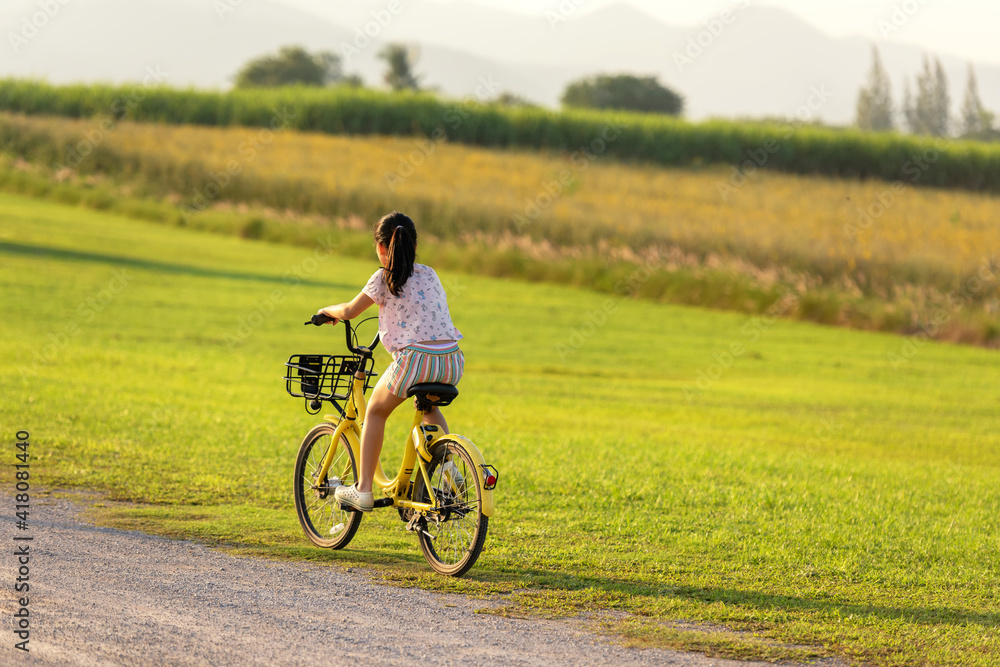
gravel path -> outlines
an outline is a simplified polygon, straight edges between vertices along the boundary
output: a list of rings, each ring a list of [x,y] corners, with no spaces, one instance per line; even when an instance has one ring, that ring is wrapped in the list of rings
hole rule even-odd
[[[17,566],[12,556],[2,557],[3,625],[0,665],[342,665],[354,658],[381,665],[411,665],[420,662],[437,665],[481,665],[493,660],[503,665],[636,665],[735,666],[764,665],[707,658],[697,654],[623,648],[587,631],[580,623],[511,619],[473,612],[487,603],[458,596],[371,584],[365,576],[330,567],[235,557],[193,543],[92,526],[79,518],[81,507],[66,499],[38,499],[33,501],[30,586],[30,654],[17,651],[9,616],[16,608],[13,587]],[[423,623],[409,620],[417,609],[423,610]]]

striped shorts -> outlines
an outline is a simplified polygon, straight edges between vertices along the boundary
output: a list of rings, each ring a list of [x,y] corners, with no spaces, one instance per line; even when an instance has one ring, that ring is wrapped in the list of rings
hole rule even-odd
[[[457,385],[464,372],[464,355],[456,343],[445,346],[433,346],[422,344],[413,344],[397,351],[393,356],[393,360],[386,371],[388,389],[395,395],[402,398],[406,396],[407,391],[412,385],[427,382],[433,382]]]

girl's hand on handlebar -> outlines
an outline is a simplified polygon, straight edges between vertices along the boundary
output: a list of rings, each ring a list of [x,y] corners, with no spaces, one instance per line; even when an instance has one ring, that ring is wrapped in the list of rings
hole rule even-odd
[[[341,320],[329,313],[327,308],[323,308],[325,309],[321,309],[317,312],[317,316],[325,318],[334,326]]]
[[[324,310],[320,310],[317,314],[313,315],[310,319],[303,324],[308,325],[314,325],[319,326],[328,322],[334,325],[338,324],[338,319],[327,314]]]

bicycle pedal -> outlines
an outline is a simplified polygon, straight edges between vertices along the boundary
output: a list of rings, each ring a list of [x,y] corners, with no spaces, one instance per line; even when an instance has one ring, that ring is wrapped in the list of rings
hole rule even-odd
[[[393,506],[393,498],[389,497],[385,497],[375,500],[373,503],[373,509],[388,507]],[[337,502],[336,505],[338,510],[349,512],[363,512],[363,511],[348,505]]]
[[[421,534],[432,540],[436,540],[436,536],[430,533],[426,529],[426,519],[422,515],[416,514],[410,520],[407,525],[406,530],[410,532],[420,533]]]

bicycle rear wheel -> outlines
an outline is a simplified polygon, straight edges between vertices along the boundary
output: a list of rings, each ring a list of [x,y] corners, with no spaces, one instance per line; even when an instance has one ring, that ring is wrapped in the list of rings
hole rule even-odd
[[[482,514],[482,487],[478,484],[474,461],[460,442],[446,438],[435,444],[431,451],[432,459],[427,465],[428,476],[440,507],[437,514],[426,517],[421,523],[421,532],[417,533],[423,555],[434,570],[443,575],[460,577],[475,564],[483,548],[488,528],[488,517]],[[413,494],[416,502],[431,502],[422,474],[416,473]]]
[[[334,498],[335,487],[340,484],[353,485],[357,480],[357,470],[353,453],[343,435],[335,442],[333,438],[336,429],[333,424],[325,423],[315,426],[303,439],[296,460],[294,478],[294,496],[297,515],[304,532],[313,544],[325,548],[340,549],[347,546],[357,531],[363,513],[341,510]],[[323,460],[332,446],[334,458],[326,479],[318,479]]]

